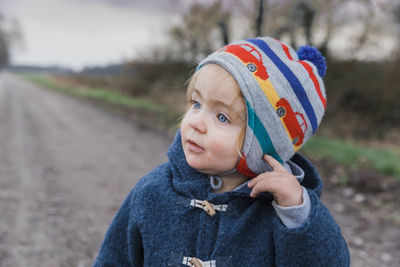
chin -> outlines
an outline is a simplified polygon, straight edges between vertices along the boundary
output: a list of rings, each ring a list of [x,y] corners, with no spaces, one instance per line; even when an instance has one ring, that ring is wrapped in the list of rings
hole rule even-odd
[[[190,159],[187,159],[187,162],[189,166],[199,171],[204,173],[207,169],[204,165],[195,161],[191,161]]]
[[[186,160],[189,166],[193,168],[202,173],[207,174],[212,174],[212,173],[208,167],[209,166],[203,166],[205,165],[199,162],[194,161],[187,158]]]
[[[229,171],[232,169],[227,170],[221,170],[215,169],[210,166],[204,166],[204,164],[200,164],[195,162],[191,162],[189,161],[191,160],[187,161],[188,165],[193,168],[202,173],[209,175],[215,175],[224,173]],[[231,168],[233,169],[234,167]]]
[[[186,154],[185,152],[186,163],[187,162],[189,166],[195,169],[200,172],[208,175],[212,175],[225,173],[232,170],[234,167],[235,169],[235,164],[232,164],[232,166],[228,166],[231,168],[221,168],[221,166],[217,167],[218,166],[212,166],[209,162],[209,161],[202,159],[195,155],[191,155],[190,153]]]

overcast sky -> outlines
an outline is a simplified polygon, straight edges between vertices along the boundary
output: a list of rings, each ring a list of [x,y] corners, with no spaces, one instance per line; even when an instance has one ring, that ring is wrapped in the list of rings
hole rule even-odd
[[[149,0],[145,1],[119,0],[0,0],[0,10],[6,18],[16,18],[20,24],[23,37],[22,46],[12,50],[12,63],[17,64],[54,65],[62,65],[78,69],[88,65],[116,63],[135,56],[135,52],[152,44],[162,43],[165,38],[165,34],[171,25],[173,15],[168,8],[168,1]]]

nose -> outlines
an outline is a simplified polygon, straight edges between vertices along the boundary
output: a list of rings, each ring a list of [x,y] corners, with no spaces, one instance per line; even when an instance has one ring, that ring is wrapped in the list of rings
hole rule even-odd
[[[207,132],[207,117],[204,111],[200,111],[194,116],[192,118],[189,123],[190,127],[191,127],[200,133],[204,134],[205,133]]]

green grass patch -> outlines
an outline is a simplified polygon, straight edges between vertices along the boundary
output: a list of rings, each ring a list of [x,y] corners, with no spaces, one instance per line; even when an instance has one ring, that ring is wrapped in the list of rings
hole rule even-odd
[[[393,176],[400,180],[400,155],[388,149],[382,149],[371,147],[365,147],[353,144],[343,141],[320,136],[313,136],[302,149],[301,151],[308,156],[318,159],[327,159],[332,160],[337,163],[352,168],[367,168],[378,172],[388,176]]]
[[[26,74],[21,74],[21,76],[35,83],[47,88],[74,95],[86,98],[96,99],[104,101],[108,103],[142,110],[160,113],[163,113],[167,111],[167,107],[158,104],[151,101],[147,99],[130,97],[104,88],[90,88],[79,86],[70,86],[59,83],[49,77],[44,75]]]

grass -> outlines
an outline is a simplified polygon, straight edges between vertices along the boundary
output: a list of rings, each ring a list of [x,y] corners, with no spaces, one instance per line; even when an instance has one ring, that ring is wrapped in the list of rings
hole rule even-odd
[[[53,80],[49,77],[42,75],[26,74],[22,74],[23,77],[34,82],[35,83],[47,88],[74,95],[82,97],[87,98],[102,100],[108,103],[137,109],[159,113],[164,113],[168,110],[166,106],[162,106],[147,99],[139,98],[134,98],[109,90],[105,88],[91,88],[80,86],[73,86],[65,85]]]
[[[400,155],[389,149],[385,148],[365,147],[340,140],[319,136],[313,136],[302,149],[301,152],[311,157],[318,159],[328,159],[333,161],[338,164],[352,168],[364,168],[374,170],[386,176],[393,176],[400,181]]]

